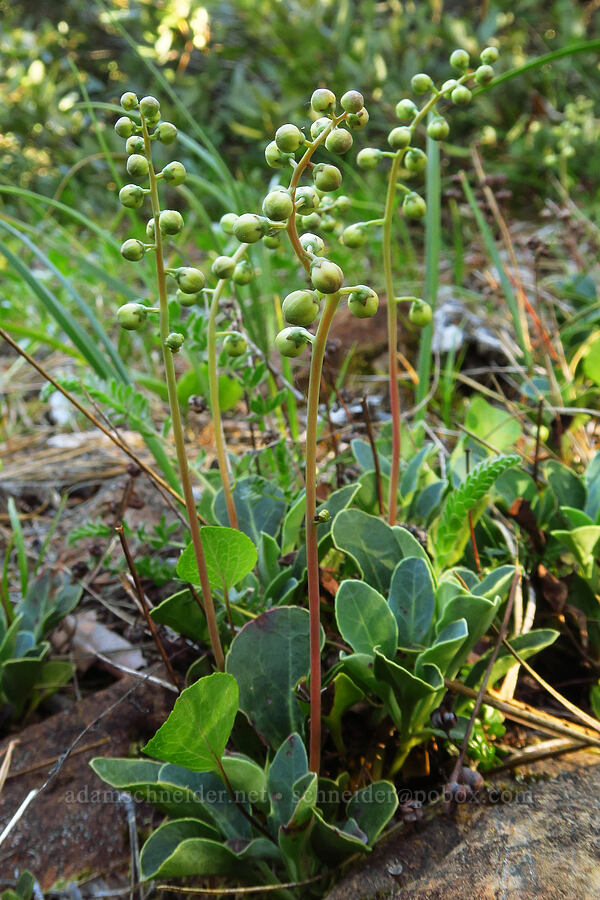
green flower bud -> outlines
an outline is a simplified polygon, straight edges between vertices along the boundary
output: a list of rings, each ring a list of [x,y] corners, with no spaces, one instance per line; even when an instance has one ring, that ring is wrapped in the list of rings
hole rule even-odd
[[[459,82],[455,79],[447,79],[442,85],[441,90],[446,93],[453,90],[454,88],[458,86]]]
[[[174,353],[179,352],[184,342],[184,335],[180,333],[171,332],[165,340],[165,346],[169,349]]]
[[[220,279],[227,279],[231,277],[235,268],[236,263],[231,257],[223,255],[218,257],[213,261],[211,269],[214,276]]]
[[[422,172],[425,168],[427,163],[427,156],[420,148],[410,148],[405,155],[404,160],[404,165],[407,170],[414,173]]]
[[[135,126],[132,120],[126,116],[121,116],[116,122],[114,126],[114,130],[118,136],[126,139],[133,135]]]
[[[165,182],[173,186],[177,186],[183,183],[186,177],[186,170],[184,166],[181,162],[174,160],[163,167],[162,174]]]
[[[294,358],[300,355],[304,350],[309,340],[308,333],[302,328],[293,326],[284,329],[278,333],[275,339],[276,346],[282,356]]]
[[[355,114],[348,114],[346,122],[349,127],[354,130],[358,130],[364,127],[369,122],[369,114],[366,108],[363,107],[360,111]]]
[[[422,219],[426,213],[426,204],[424,199],[416,192],[411,192],[405,195],[402,205],[402,208],[406,217],[410,219]]]
[[[281,238],[277,235],[266,235],[263,240],[263,244],[267,249],[272,250],[278,250],[281,246]]]
[[[326,523],[326,522],[330,521],[331,517],[330,510],[324,509],[315,514],[314,518],[314,522],[318,524]]]
[[[319,88],[313,92],[311,99],[311,105],[313,110],[317,113],[331,113],[335,110],[336,102],[336,97],[329,89]]]
[[[128,239],[121,245],[120,252],[124,259],[131,261],[139,261],[144,257],[145,251],[144,244],[140,241],[136,239]]]
[[[451,93],[452,102],[456,105],[467,105],[471,101],[472,97],[471,91],[465,85],[458,85]]]
[[[126,150],[127,154],[143,154],[145,149],[145,145],[143,137],[139,135],[133,135],[127,139],[126,144]]]
[[[120,100],[120,104],[124,110],[129,111],[136,109],[138,106],[138,98],[134,92],[129,91],[122,94]]]
[[[423,300],[415,299],[410,307],[409,314],[410,321],[415,325],[420,328],[427,326],[432,320],[433,314],[431,306]]]
[[[229,235],[234,235],[234,226],[238,218],[236,213],[229,212],[224,214],[220,219],[219,223],[223,232]]]
[[[367,230],[362,222],[358,222],[350,225],[343,230],[342,237],[344,245],[350,248],[357,248],[366,244],[368,235]]]
[[[449,135],[449,123],[442,117],[436,117],[427,125],[427,133],[432,140],[439,141],[444,140]]]
[[[119,195],[119,199],[122,205],[128,208],[140,208],[142,205],[144,197],[143,189],[139,186],[134,184],[127,184],[121,188]]]
[[[418,73],[411,78],[411,86],[414,92],[418,94],[424,94],[432,90],[433,86],[433,82],[430,76],[424,73]]]
[[[155,220],[152,216],[147,222],[146,227],[146,235],[150,241],[154,242],[155,238]]]
[[[468,68],[470,61],[469,54],[463,49],[457,49],[452,52],[449,62],[452,66],[460,70],[464,70]]]
[[[269,192],[264,199],[262,206],[262,212],[268,218],[275,221],[284,221],[288,219],[294,208],[294,204],[288,190],[281,187]]]
[[[325,214],[321,220],[320,229],[326,233],[330,233],[334,231],[337,224],[335,218],[329,214]]]
[[[126,166],[128,173],[133,177],[142,177],[149,173],[149,163],[145,156],[138,154],[133,154],[128,158]]]
[[[269,143],[265,149],[265,159],[270,168],[281,168],[288,164],[292,154],[282,152],[277,145],[275,141]]]
[[[495,76],[495,72],[491,65],[484,64],[478,67],[475,72],[475,79],[478,84],[485,85],[489,84]]]
[[[275,143],[279,150],[284,153],[294,153],[304,142],[304,136],[300,130],[296,125],[288,123],[281,126],[277,129],[275,136]]]
[[[118,323],[123,329],[131,331],[137,331],[143,326],[147,318],[147,307],[139,303],[131,302],[120,307],[117,312],[117,319]]]
[[[311,280],[314,288],[324,294],[332,294],[338,291],[342,287],[344,277],[342,269],[332,261],[324,257],[317,257],[311,262],[310,271]]]
[[[314,322],[320,310],[320,303],[316,292],[307,290],[297,290],[287,295],[282,304],[282,311],[284,319],[291,325],[300,326],[308,326]]]
[[[314,121],[311,125],[310,129],[311,139],[316,140],[319,136],[327,127],[331,125],[331,120],[326,117],[320,117]]]
[[[319,163],[313,169],[312,174],[314,183],[318,190],[325,192],[330,192],[339,188],[342,182],[342,173],[336,166],[324,163]]]
[[[379,303],[379,298],[375,291],[369,287],[364,285],[358,285],[348,297],[348,307],[352,315],[361,319],[373,317],[377,311]]]
[[[197,293],[203,289],[206,283],[206,279],[202,271],[194,267],[180,267],[175,270],[174,275],[180,290],[187,294]]]
[[[163,210],[159,216],[159,226],[161,233],[169,235],[175,235],[181,232],[184,226],[184,222],[183,218],[179,212],[175,210]]]
[[[152,96],[145,96],[139,103],[140,114],[147,120],[152,120],[157,119],[160,115],[160,105],[158,100]]]
[[[328,151],[342,155],[345,153],[353,146],[353,136],[346,130],[341,128],[337,128],[329,133],[325,141],[325,145]]]
[[[176,295],[176,300],[180,305],[182,307],[189,308],[199,304],[204,301],[204,296],[201,292],[195,293],[186,293],[180,290],[177,290]]]
[[[296,210],[303,213],[317,209],[320,203],[320,197],[314,187],[310,186],[304,186],[297,188],[295,195]]]
[[[492,65],[498,60],[499,56],[499,52],[497,48],[492,46],[490,46],[483,49],[480,55],[481,63],[487,65]]]
[[[233,273],[232,278],[235,283],[241,285],[245,285],[251,282],[254,276],[254,271],[248,260],[242,260],[236,264]]]
[[[341,195],[336,198],[334,202],[334,206],[338,211],[342,213],[347,212],[351,207],[352,203],[351,198],[345,195]]]
[[[347,112],[353,114],[358,114],[363,107],[364,109],[364,99],[362,94],[355,90],[348,90],[341,98],[340,103],[343,109]]]
[[[378,164],[382,156],[382,151],[377,148],[364,148],[357,154],[356,162],[359,167],[366,170],[374,169]]]
[[[412,100],[406,98],[401,100],[396,104],[395,111],[397,118],[404,122],[408,122],[412,120],[418,112],[418,108]]]
[[[410,144],[411,138],[411,132],[409,128],[405,126],[397,126],[388,134],[388,143],[392,149],[397,150],[405,148]]]
[[[249,213],[245,213],[237,218],[233,226],[233,233],[240,243],[254,243],[260,240],[267,232],[269,228],[269,224],[267,219],[258,215]]]
[[[228,356],[233,357],[240,357],[246,352],[247,346],[247,342],[244,336],[237,331],[226,336],[223,343],[223,347]]]
[[[321,224],[321,216],[316,212],[312,212],[310,213],[299,217],[300,219],[300,224],[302,228],[313,229],[319,228]]]
[[[310,232],[303,233],[299,239],[302,247],[305,251],[317,255],[323,252],[325,246],[323,239],[319,236]]]
[[[162,143],[166,145],[172,144],[176,140],[178,132],[176,126],[169,122],[161,122],[157,127],[155,131],[156,138]]]

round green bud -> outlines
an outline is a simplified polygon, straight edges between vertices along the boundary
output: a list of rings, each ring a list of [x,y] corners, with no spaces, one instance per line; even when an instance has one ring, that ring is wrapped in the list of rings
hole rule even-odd
[[[127,184],[121,188],[119,195],[119,199],[122,205],[128,208],[140,208],[142,205],[144,197],[143,189],[139,186],[134,184]]]
[[[242,260],[236,264],[233,273],[232,278],[235,283],[241,285],[245,285],[251,282],[254,276],[254,271],[248,260]]]
[[[158,100],[152,96],[145,96],[139,103],[140,114],[146,119],[151,120],[157,119],[160,115],[160,105]]]
[[[269,192],[264,199],[262,206],[262,212],[268,218],[275,221],[284,221],[288,219],[294,208],[294,204],[288,190],[281,187]]]
[[[144,244],[140,241],[136,239],[128,239],[121,245],[120,252],[124,259],[131,261],[139,261],[144,257],[145,251]]]
[[[281,240],[279,235],[266,235],[263,240],[263,244],[267,249],[275,251],[281,247]]]
[[[469,54],[463,49],[457,49],[452,52],[449,62],[452,66],[460,70],[464,70],[468,68],[470,61]]]
[[[410,144],[411,138],[411,132],[409,128],[405,126],[398,126],[391,131],[388,136],[388,143],[392,149],[397,150],[405,148]]]
[[[397,118],[404,122],[408,122],[412,120],[418,112],[418,108],[412,100],[406,98],[401,100],[396,104],[395,111]]]
[[[318,163],[312,171],[313,181],[318,190],[325,192],[330,192],[338,189],[342,182],[342,173],[336,166],[324,163]]]
[[[433,82],[430,76],[425,73],[418,73],[411,78],[411,86],[414,92],[418,94],[424,94],[432,90],[433,86]]]
[[[305,251],[317,255],[323,252],[325,244],[322,238],[314,233],[308,232],[302,234],[299,239],[302,247]]]
[[[427,163],[427,155],[419,148],[410,148],[405,155],[403,163],[406,169],[411,172],[416,173],[422,172],[425,168]]]
[[[475,79],[478,84],[484,85],[488,85],[492,81],[495,76],[495,72],[491,65],[483,64],[476,69],[475,74]]]
[[[183,183],[186,177],[186,170],[184,166],[181,162],[174,160],[163,167],[162,174],[165,182],[173,186],[177,186]]]
[[[330,521],[331,517],[330,510],[324,509],[315,514],[314,518],[314,522],[318,524],[326,523],[326,522]]]
[[[314,187],[310,186],[303,186],[296,189],[295,200],[296,210],[303,213],[317,209],[320,203],[320,197]]]
[[[150,241],[155,241],[155,220],[152,216],[147,222],[146,227],[146,235]]]
[[[143,137],[139,135],[133,135],[127,139],[126,144],[126,150],[127,154],[135,154],[139,153],[142,154],[144,153],[145,145]]]
[[[331,125],[331,120],[326,117],[320,117],[314,121],[311,125],[310,129],[311,139],[316,140],[320,135],[327,127]]]
[[[332,261],[324,257],[317,257],[312,262],[310,268],[310,277],[314,288],[324,294],[332,294],[338,291],[342,287],[344,275],[342,269]]]
[[[176,295],[176,299],[180,306],[186,308],[192,307],[199,304],[204,300],[204,296],[201,292],[197,293],[186,293],[181,290],[177,290]]]
[[[498,60],[499,56],[499,52],[497,48],[492,46],[484,48],[480,54],[480,59],[482,64],[488,65],[492,65]]]
[[[236,263],[231,257],[223,255],[218,257],[212,262],[211,271],[214,276],[220,279],[229,279],[233,274]]]
[[[316,292],[307,290],[297,290],[287,295],[282,304],[282,311],[285,321],[291,325],[300,326],[308,326],[314,322],[320,310],[320,304]]]
[[[169,235],[175,235],[181,232],[184,226],[184,222],[183,218],[179,212],[175,210],[163,210],[159,216],[159,226],[161,233]]]
[[[156,129],[155,134],[156,138],[163,144],[168,145],[172,144],[176,140],[178,132],[176,126],[169,122],[160,122]]]
[[[275,141],[271,141],[265,149],[265,159],[270,168],[281,168],[288,164],[291,154],[282,152],[277,145]]]
[[[260,240],[267,233],[269,226],[268,220],[261,216],[250,213],[245,213],[237,218],[233,226],[233,233],[240,243],[254,243]]]
[[[431,306],[423,300],[415,299],[411,305],[409,311],[409,320],[415,325],[420,328],[427,326],[432,320],[433,314]]]
[[[471,101],[472,97],[471,91],[465,85],[458,85],[451,93],[452,102],[456,105],[467,105]]]
[[[427,129],[428,136],[433,140],[438,141],[444,140],[448,135],[450,130],[448,122],[442,117],[436,117],[428,124]]]
[[[247,346],[247,342],[244,336],[238,332],[233,332],[226,336],[223,343],[223,347],[228,356],[233,357],[240,357],[246,352]]]
[[[120,307],[117,312],[117,319],[118,323],[123,329],[131,331],[138,331],[144,324],[148,316],[147,308],[143,304],[132,302]]]
[[[340,103],[343,109],[347,112],[353,114],[358,114],[363,107],[364,109],[364,99],[362,94],[355,90],[351,90],[344,93],[341,98]]]
[[[336,220],[334,217],[326,213],[321,220],[320,229],[326,233],[330,233],[334,231],[337,225]]]
[[[296,326],[292,326],[284,329],[278,333],[275,339],[276,346],[282,356],[293,358],[298,357],[304,350],[309,340],[307,332],[302,328]]]
[[[304,142],[304,136],[300,130],[296,125],[288,123],[281,126],[277,129],[275,136],[275,142],[279,150],[284,153],[294,153]]]
[[[402,207],[404,213],[407,218],[416,220],[421,219],[426,215],[426,204],[424,199],[416,192],[411,192],[406,194],[403,200]]]
[[[234,235],[234,226],[238,218],[236,213],[229,212],[224,214],[220,219],[219,223],[223,232],[229,235]]]
[[[346,122],[349,127],[354,130],[358,130],[364,127],[369,122],[369,114],[367,109],[364,107],[355,114],[348,114]]]
[[[334,204],[335,208],[342,213],[347,212],[351,207],[352,203],[351,198],[345,195],[340,195],[335,199]]]
[[[325,141],[325,145],[328,151],[342,155],[345,153],[353,146],[353,136],[346,130],[341,128],[337,128],[329,133]]]
[[[145,156],[138,154],[133,154],[128,158],[126,166],[128,173],[133,177],[142,177],[149,173],[149,163]]]
[[[442,84],[441,91],[446,93],[451,91],[458,86],[459,82],[455,79],[448,79]]]
[[[311,229],[315,229],[320,227],[321,223],[321,216],[316,212],[312,212],[308,214],[300,216],[300,224],[302,228]]]
[[[348,297],[348,307],[352,315],[361,319],[373,317],[377,311],[379,303],[379,298],[375,291],[369,287],[364,285],[358,285]]]
[[[382,156],[382,151],[377,148],[364,148],[357,154],[356,162],[359,167],[366,170],[374,169],[378,164]]]
[[[134,92],[129,91],[122,94],[120,101],[120,105],[124,110],[129,111],[136,109],[138,106],[138,98]]]
[[[179,352],[184,342],[184,335],[180,333],[171,332],[165,340],[165,346],[169,349],[174,353]]]
[[[335,110],[336,102],[336,97],[330,90],[323,88],[319,88],[312,93],[311,100],[311,108],[317,113],[331,113]]]
[[[343,230],[342,237],[344,245],[350,248],[357,248],[363,246],[367,241],[367,230],[362,222],[358,222],[350,225]]]
[[[126,116],[121,116],[116,122],[114,126],[114,130],[119,137],[127,139],[133,135],[135,126],[132,120]]]
[[[205,287],[206,281],[205,277],[202,271],[194,267],[180,267],[175,270],[174,275],[180,290],[187,294],[191,294],[199,292]]]

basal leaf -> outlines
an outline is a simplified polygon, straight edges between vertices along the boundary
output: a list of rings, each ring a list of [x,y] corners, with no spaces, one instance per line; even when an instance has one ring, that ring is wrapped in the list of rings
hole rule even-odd
[[[413,644],[422,643],[431,625],[435,607],[434,583],[428,564],[421,558],[410,557],[401,561],[394,570],[390,586],[389,599],[389,606],[396,619],[398,626],[398,644],[402,647],[409,647]]]
[[[368,584],[354,580],[346,580],[341,583],[337,592],[335,604],[335,616],[343,639],[358,653],[372,654],[378,646],[382,653],[389,658],[394,658],[398,644],[398,627],[395,618],[384,597]]]
[[[221,590],[228,590],[251,572],[257,561],[257,553],[256,548],[248,536],[239,530],[224,526],[206,526],[201,529],[201,536],[211,588]],[[177,573],[180,578],[195,585],[201,585],[193,544],[191,541],[181,555],[177,564]]]

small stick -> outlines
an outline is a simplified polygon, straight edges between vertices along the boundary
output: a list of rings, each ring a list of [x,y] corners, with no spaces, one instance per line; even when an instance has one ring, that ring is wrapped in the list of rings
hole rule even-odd
[[[378,503],[380,516],[383,516],[385,511],[383,496],[383,489],[381,475],[380,463],[369,411],[367,398],[363,396],[361,403],[366,430],[374,461],[375,472]]]
[[[537,486],[538,478],[539,457],[541,441],[541,429],[544,403],[543,398],[540,398],[538,405],[536,440],[533,471],[533,479]]]
[[[180,691],[180,686],[179,681],[159,636],[155,624],[150,615],[143,589],[138,573],[125,536],[122,524],[115,529],[119,537],[126,561],[135,585],[136,590],[147,625],[151,633],[158,651],[162,658],[169,677],[174,686]]]
[[[468,516],[470,535],[477,575],[481,573],[481,565],[475,536],[472,509],[469,509]],[[469,474],[470,468],[470,455],[471,451],[469,447],[465,449],[466,461],[466,473]]]

